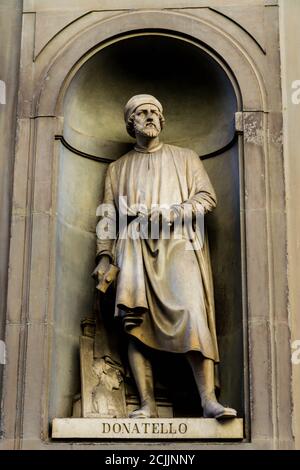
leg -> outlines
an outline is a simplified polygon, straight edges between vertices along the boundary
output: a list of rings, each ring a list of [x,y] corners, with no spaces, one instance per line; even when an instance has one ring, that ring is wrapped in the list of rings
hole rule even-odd
[[[190,350],[186,355],[191,366],[196,383],[201,398],[201,402],[203,410],[203,417],[206,418],[227,419],[236,417],[238,413],[234,409],[225,407],[218,402],[215,395],[214,372],[214,364],[213,360],[204,357],[198,353]]]
[[[154,390],[152,370],[151,363],[143,354],[136,343],[131,339],[129,339],[128,353],[129,363],[136,383],[140,398],[141,408],[130,413],[129,417],[134,418],[144,418],[157,417],[157,413],[154,395]]]

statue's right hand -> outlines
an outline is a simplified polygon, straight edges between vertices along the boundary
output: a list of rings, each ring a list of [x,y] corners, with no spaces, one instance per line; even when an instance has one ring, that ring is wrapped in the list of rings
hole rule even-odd
[[[92,275],[96,280],[100,281],[106,273],[110,267],[111,261],[110,257],[107,255],[102,255],[98,264],[92,274]]]

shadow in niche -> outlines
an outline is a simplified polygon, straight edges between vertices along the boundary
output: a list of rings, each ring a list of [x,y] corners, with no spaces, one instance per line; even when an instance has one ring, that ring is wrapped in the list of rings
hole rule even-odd
[[[194,149],[199,155],[211,153],[230,142],[234,134],[234,114],[237,109],[236,97],[231,83],[221,66],[204,51],[192,44],[168,36],[146,35],[122,40],[101,50],[85,63],[74,77],[65,96],[64,109],[64,137],[68,143],[79,151],[113,160],[125,153],[132,145],[133,141],[126,133],[123,118],[123,107],[129,97],[138,93],[150,93],[158,97],[163,104],[166,123],[162,138],[164,142]],[[103,190],[103,183],[107,165],[86,159],[61,146],[58,181],[57,232],[56,302],[54,324],[53,365],[50,418],[71,415],[72,398],[79,391],[78,342],[81,320],[93,311],[94,283],[90,275],[94,267],[96,212]],[[207,218],[213,268],[218,336],[221,360],[220,372],[221,388],[220,400],[236,408],[241,416],[243,412],[243,343],[239,198],[239,162],[238,149],[237,144],[223,154],[203,162],[218,195],[218,207]],[[171,386],[167,388],[177,392],[170,397],[163,386],[165,400],[174,402],[174,413],[179,416],[197,416],[199,412],[199,400],[189,367],[181,357],[169,357],[165,353],[155,368],[158,381],[157,393],[160,394],[160,384],[165,376],[163,371],[176,371],[175,385],[171,374],[167,381]]]

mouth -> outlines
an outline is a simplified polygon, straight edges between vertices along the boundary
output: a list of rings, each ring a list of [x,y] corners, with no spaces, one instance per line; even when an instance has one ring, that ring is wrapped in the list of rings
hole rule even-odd
[[[148,122],[141,125],[136,125],[135,127],[135,131],[139,133],[143,134],[149,137],[154,137],[158,135],[160,131],[158,127],[152,122]]]

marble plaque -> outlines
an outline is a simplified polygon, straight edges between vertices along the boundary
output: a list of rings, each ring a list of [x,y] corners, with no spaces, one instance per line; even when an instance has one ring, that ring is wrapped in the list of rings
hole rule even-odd
[[[155,440],[167,439],[243,439],[243,419],[235,419],[220,421],[215,419],[193,418],[179,418],[161,419],[157,418],[147,419],[109,419],[87,418],[54,418],[52,425],[52,438],[57,439],[76,438],[103,439],[157,439]]]

